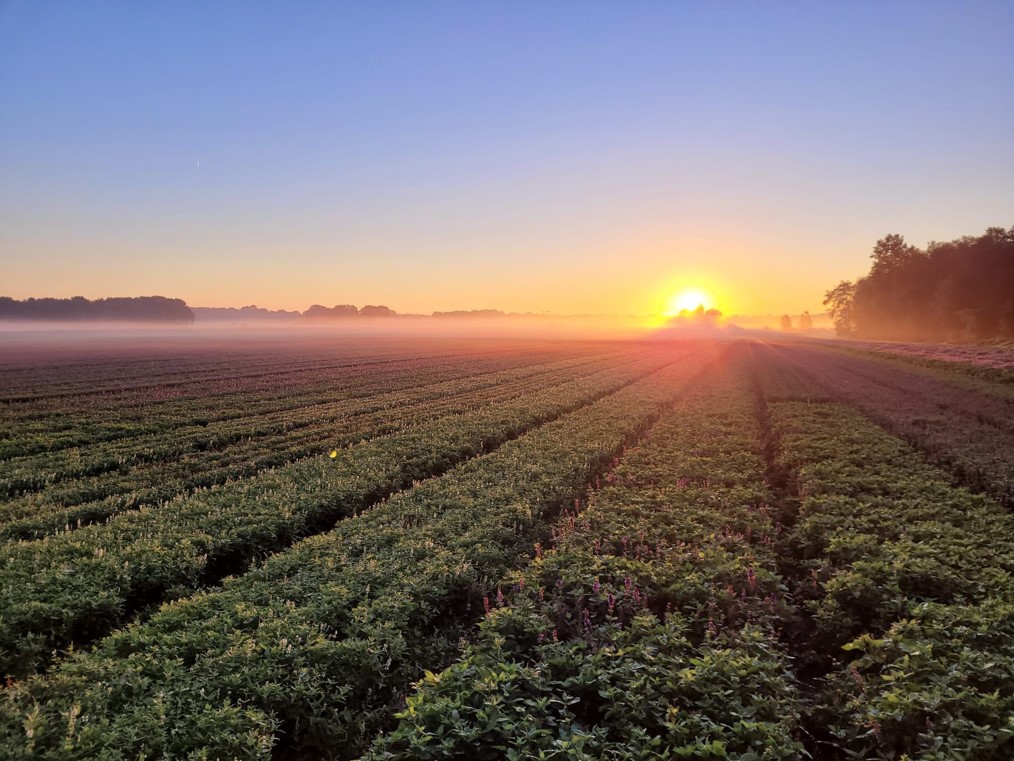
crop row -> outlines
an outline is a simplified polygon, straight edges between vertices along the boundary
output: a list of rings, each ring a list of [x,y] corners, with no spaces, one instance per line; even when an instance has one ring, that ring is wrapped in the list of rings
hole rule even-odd
[[[766,402],[785,401],[830,401],[832,397],[826,388],[820,384],[808,373],[788,361],[776,347],[767,346],[754,342],[745,347],[748,352],[756,390]]]
[[[479,360],[433,360],[427,363],[407,362],[396,367],[364,365],[339,366],[314,378],[281,376],[278,387],[228,390],[211,383],[202,385],[199,394],[181,398],[145,399],[126,398],[121,395],[81,396],[64,398],[54,410],[41,403],[30,403],[0,408],[5,424],[2,454],[16,457],[18,446],[27,454],[125,437],[139,433],[155,433],[172,429],[174,425],[203,425],[221,420],[285,410],[334,400],[336,394],[369,390],[371,383],[391,384],[400,382],[404,386],[414,378],[440,380],[446,372],[467,373],[473,366],[485,364]]]
[[[311,358],[295,355],[272,357],[257,353],[240,360],[216,361],[205,367],[198,367],[180,357],[175,357],[160,371],[133,361],[100,365],[101,374],[97,377],[84,377],[83,368],[72,365],[46,369],[40,380],[37,367],[29,375],[29,381],[20,388],[11,388],[11,381],[17,373],[8,368],[4,404],[38,401],[55,398],[105,395],[181,387],[199,387],[217,383],[226,386],[241,386],[252,382],[259,385],[266,379],[270,385],[275,378],[288,385],[290,377],[305,374],[331,373],[337,368],[368,364],[372,365],[454,356],[457,352],[448,355],[425,352],[415,352],[410,354],[348,356]],[[127,372],[116,372],[116,368],[124,368]]]
[[[370,395],[380,392],[411,388],[418,385],[466,378],[473,375],[547,363],[547,358],[533,355],[520,359],[511,357],[479,358],[400,363],[397,367],[352,366],[311,379],[288,378],[286,385],[275,389],[229,392],[209,386],[203,387],[201,396],[180,399],[132,401],[127,404],[84,410],[63,407],[57,412],[27,411],[19,417],[8,415],[0,442],[0,456],[7,458],[29,455],[150,434],[163,434],[189,426],[206,426],[307,408]]]
[[[160,384],[214,383],[218,379],[235,380],[242,384],[290,385],[284,376],[289,373],[328,373],[358,366],[394,367],[410,363],[498,356],[502,358],[541,354],[560,357],[603,352],[604,344],[592,342],[549,345],[544,342],[500,342],[456,340],[419,342],[413,339],[399,341],[380,337],[364,341],[362,336],[341,339],[336,337],[289,336],[274,344],[263,335],[250,342],[227,340],[217,343],[205,340],[166,343],[153,353],[119,342],[105,349],[81,343],[79,352],[54,347],[47,351],[42,344],[29,352],[8,352],[0,361],[0,402],[54,395],[67,398],[91,395],[108,396],[156,388]]]
[[[1006,398],[1004,389],[994,387],[996,395],[947,382],[939,372],[931,373],[915,367],[910,371],[885,361],[856,355],[806,347],[764,349],[767,361],[803,374],[833,397],[856,407],[895,434],[901,436],[972,489],[984,491],[1008,507],[1014,507],[1014,449],[1010,445],[1014,430],[1014,397]],[[985,383],[976,380],[977,388]]]
[[[901,362],[963,375],[974,378],[980,378],[996,384],[1014,385],[1014,351],[1010,348],[1002,348],[998,346],[974,345],[929,344],[915,343],[910,344],[850,341],[841,345],[842,349],[864,355],[873,354]]]
[[[629,451],[604,485],[591,493],[586,509],[563,524],[555,549],[545,552],[488,596],[479,638],[452,667],[439,674],[427,673],[399,716],[400,725],[375,745],[369,759],[477,759],[591,758],[625,759],[692,758],[782,759],[802,757],[802,746],[796,736],[801,703],[789,661],[779,645],[776,627],[791,614],[776,566],[760,427],[746,367],[737,362],[704,380],[659,421],[641,445]]]
[[[520,373],[498,374],[481,382],[450,384],[460,390],[432,389],[398,407],[391,399],[373,399],[340,421],[324,420],[319,424],[273,436],[256,437],[231,446],[219,452],[195,452],[168,461],[69,482],[0,505],[0,538],[22,540],[36,539],[61,530],[70,530],[104,520],[119,513],[180,498],[197,490],[260,476],[267,470],[283,467],[332,448],[342,448],[415,427],[448,415],[457,415],[538,391],[547,384],[571,382],[579,375],[573,367],[554,371],[546,370],[536,377],[519,377]],[[598,372],[609,372],[620,368],[615,366]],[[392,395],[396,400],[406,395]],[[598,374],[589,373],[587,380]]]
[[[344,449],[331,462],[324,456],[271,471],[258,477],[206,490],[159,505],[120,514],[103,523],[0,548],[0,665],[5,673],[23,675],[47,660],[54,648],[90,640],[125,621],[142,608],[245,569],[251,561],[305,536],[322,530],[417,480],[438,474],[468,458],[495,447],[537,425],[615,391],[660,366],[657,359],[508,399],[497,405],[440,417],[428,423]]]
[[[126,476],[130,485],[132,471],[140,466],[169,462],[180,465],[183,458],[206,463],[209,470],[216,455],[234,449],[236,444],[263,445],[261,451],[286,446],[300,439],[321,441],[336,425],[357,424],[355,417],[423,404],[432,401],[556,373],[560,378],[618,364],[614,361],[591,365],[566,362],[559,365],[526,367],[429,383],[424,380],[406,388],[400,383],[391,391],[385,391],[383,379],[369,396],[346,398],[285,411],[218,422],[202,426],[179,426],[175,431],[134,436],[130,438],[14,459],[0,464],[0,493],[11,497],[19,493],[29,494],[85,477],[100,477],[98,483],[85,490],[86,499],[99,499],[115,492],[110,485],[116,480],[100,478],[105,475]],[[74,504],[62,488],[57,501],[65,505]]]
[[[0,712],[0,747],[9,748],[8,757],[198,758],[355,757],[378,728],[389,721],[393,706],[421,669],[441,667],[456,650],[458,640],[481,610],[482,589],[523,561],[559,509],[575,499],[626,443],[643,432],[707,358],[703,352],[666,368],[521,437],[438,478],[428,480],[322,535],[302,542],[218,590],[168,605],[149,619],[99,642],[91,652],[75,654],[48,674],[7,688]]]
[[[828,757],[879,759],[1009,759],[1014,751],[1014,654],[1010,649],[1014,628],[1014,518],[995,502],[953,485],[915,450],[854,411],[841,405],[787,402],[768,405],[772,431],[778,443],[775,465],[786,477],[790,495],[798,499],[798,512],[783,545],[783,562],[797,602],[809,612],[813,628],[803,639],[812,652],[805,655],[827,673],[812,696],[808,722]]]
[[[394,370],[488,359],[507,361],[540,356],[553,359],[608,353],[609,347],[591,343],[548,347],[544,345],[456,346],[432,346],[421,352],[418,347],[407,347],[380,354],[347,354],[335,347],[309,362],[297,351],[275,355],[259,350],[244,358],[232,359],[227,352],[213,366],[196,375],[187,370],[192,360],[185,354],[174,355],[167,370],[138,366],[128,357],[112,357],[96,366],[106,373],[94,378],[78,378],[81,369],[73,364],[60,364],[37,371],[36,381],[23,386],[22,393],[8,387],[7,398],[0,398],[0,416],[18,412],[121,408],[143,402],[181,398],[197,399],[210,390],[230,393],[271,392],[297,385],[309,385],[348,372],[370,371],[376,374]],[[134,380],[126,381],[116,373],[117,368],[128,368]],[[5,382],[12,373],[12,368],[5,368]]]

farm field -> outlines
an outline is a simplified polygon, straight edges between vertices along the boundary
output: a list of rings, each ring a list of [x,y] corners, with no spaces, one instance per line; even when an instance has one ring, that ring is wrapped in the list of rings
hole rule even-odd
[[[832,343],[761,340],[576,341],[321,337],[122,349],[106,344],[49,351],[7,347],[0,364],[0,759],[530,759],[1010,759],[1014,751],[1014,387],[1003,367],[883,356],[883,352]]]
[[[978,368],[1010,370],[1014,368],[1014,349],[1009,342],[1000,342],[995,345],[949,345],[931,344],[851,341],[855,346],[872,352],[903,357],[932,364],[943,362],[969,366],[964,369]]]

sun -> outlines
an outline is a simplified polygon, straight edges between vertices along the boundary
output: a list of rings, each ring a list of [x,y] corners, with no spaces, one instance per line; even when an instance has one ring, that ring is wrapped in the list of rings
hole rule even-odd
[[[693,311],[702,305],[705,310],[713,308],[713,300],[702,289],[694,288],[690,288],[681,291],[673,295],[669,300],[665,314],[668,316],[673,316],[677,315],[682,311]]]

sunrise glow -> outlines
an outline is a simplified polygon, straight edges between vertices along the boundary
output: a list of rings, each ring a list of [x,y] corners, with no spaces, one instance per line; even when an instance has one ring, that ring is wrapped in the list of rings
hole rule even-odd
[[[679,292],[673,295],[669,301],[665,313],[668,316],[674,316],[683,311],[693,311],[699,306],[703,306],[705,310],[714,308],[714,300],[706,293],[702,289],[690,288]]]

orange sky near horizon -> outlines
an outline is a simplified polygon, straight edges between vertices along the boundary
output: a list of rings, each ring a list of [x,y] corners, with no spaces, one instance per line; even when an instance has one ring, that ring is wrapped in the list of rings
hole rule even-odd
[[[703,290],[726,316],[820,313],[824,291],[866,272],[875,241],[895,232],[919,247],[1014,223],[1014,100],[996,95],[1014,90],[1014,5],[1008,2],[888,4],[763,3],[539,4],[500,2],[399,4],[397,13],[376,4],[237,5],[230,3],[45,3],[11,0],[0,7],[0,295],[18,298],[164,295],[196,306],[256,306],[301,311],[313,304],[382,304],[402,313],[481,309],[558,314],[658,315],[682,290]]]
[[[190,306],[256,306],[301,311],[313,304],[384,304],[403,314],[464,309],[499,309],[510,312],[654,316],[667,313],[674,296],[691,289],[703,292],[724,315],[822,312],[821,295],[837,274],[819,261],[801,268],[798,259],[784,269],[770,266],[774,256],[757,251],[747,254],[733,243],[725,247],[694,241],[682,245],[631,241],[630,246],[604,244],[600,249],[567,250],[516,266],[507,245],[502,254],[475,259],[446,256],[419,257],[421,265],[408,268],[383,254],[370,256],[353,269],[347,265],[348,257],[304,252],[297,259],[310,264],[286,268],[286,253],[271,246],[247,249],[242,256],[210,253],[184,269],[176,265],[171,245],[143,244],[152,254],[137,258],[129,248],[118,255],[105,246],[102,256],[116,265],[96,274],[87,253],[72,259],[38,252],[29,260],[3,263],[3,294],[17,298],[40,297],[159,295],[183,298]],[[39,258],[52,260],[52,267],[39,268]]]

